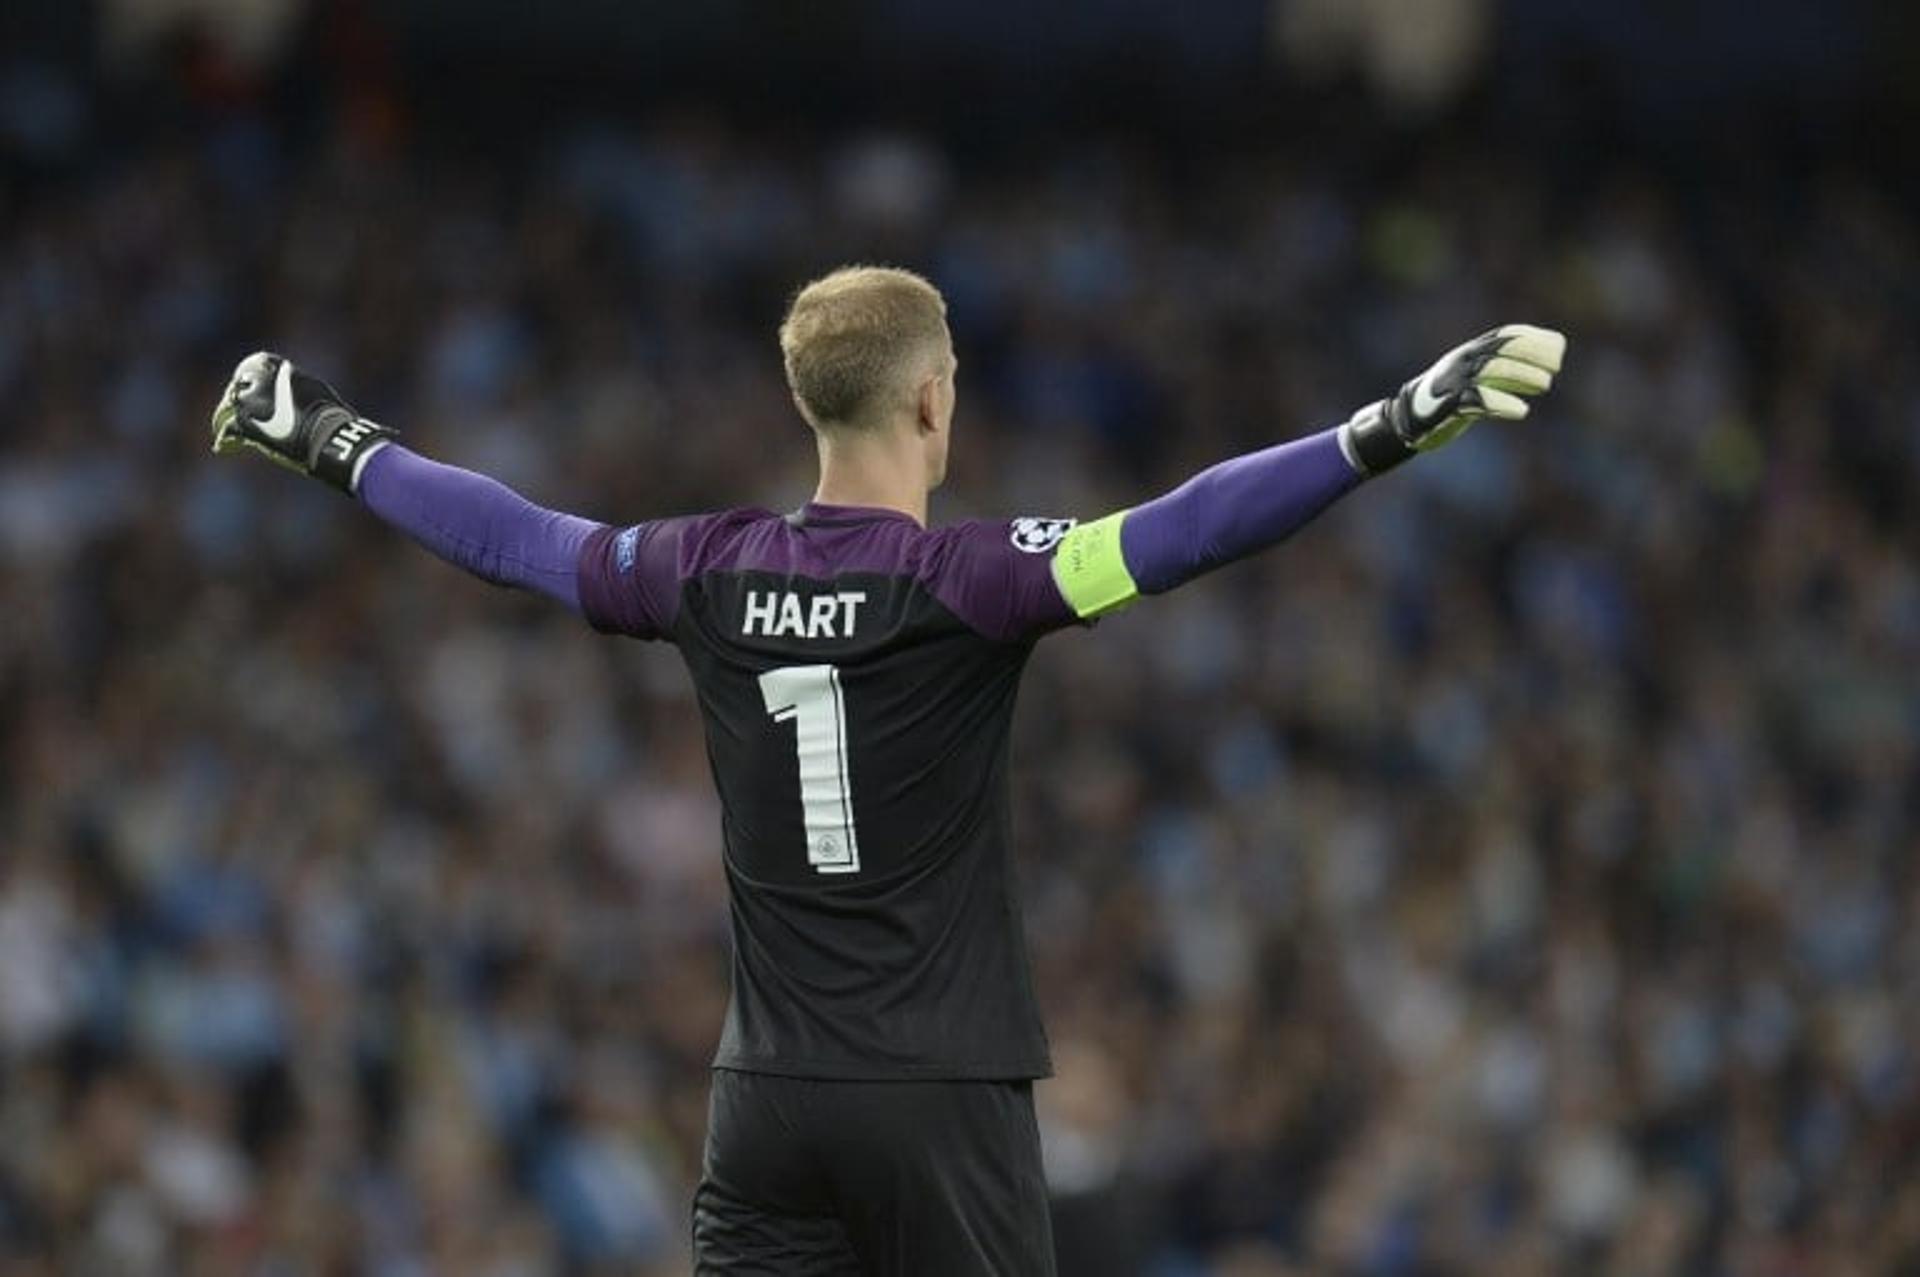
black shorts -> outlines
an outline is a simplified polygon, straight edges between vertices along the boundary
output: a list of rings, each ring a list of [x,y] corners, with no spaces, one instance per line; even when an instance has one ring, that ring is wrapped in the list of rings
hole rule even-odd
[[[716,1069],[702,1179],[693,1204],[695,1273],[791,1277],[1054,1277],[1056,1263],[1030,1082],[932,1081],[865,1082],[806,1079]]]

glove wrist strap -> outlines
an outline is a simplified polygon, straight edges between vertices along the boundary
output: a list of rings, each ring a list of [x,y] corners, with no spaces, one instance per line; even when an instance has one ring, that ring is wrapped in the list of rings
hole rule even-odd
[[[313,435],[315,444],[308,461],[308,472],[350,496],[362,464],[369,454],[396,436],[397,431],[341,409],[324,414],[315,424]]]
[[[1338,440],[1343,454],[1356,471],[1368,477],[1384,473],[1414,456],[1415,451],[1394,428],[1390,420],[1392,400],[1384,400],[1362,409],[1341,426]]]

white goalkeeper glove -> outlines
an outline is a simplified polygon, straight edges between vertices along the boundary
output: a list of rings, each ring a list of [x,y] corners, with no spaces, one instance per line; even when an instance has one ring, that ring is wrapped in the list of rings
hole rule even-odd
[[[1482,417],[1520,421],[1530,410],[1524,397],[1539,395],[1549,389],[1565,354],[1566,338],[1558,331],[1513,323],[1490,332],[1453,349],[1391,397],[1364,407],[1340,428],[1339,443],[1350,464],[1365,475],[1378,474],[1422,452],[1451,443]]]
[[[302,371],[280,355],[259,351],[240,361],[212,416],[213,452],[222,455],[244,449],[253,449],[276,463],[320,479],[351,494],[367,459],[398,432],[358,415],[327,383]]]

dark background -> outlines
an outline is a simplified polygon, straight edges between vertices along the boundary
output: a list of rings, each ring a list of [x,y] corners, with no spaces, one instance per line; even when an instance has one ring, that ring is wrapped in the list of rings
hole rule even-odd
[[[1628,0],[1602,6],[1572,0],[1464,5],[1485,33],[1458,90],[1422,107],[1394,101],[1404,90],[1366,69],[1370,56],[1356,45],[1319,58],[1285,55],[1288,0],[1215,0],[1181,7],[1142,0],[914,0],[834,0],[795,6],[735,0],[689,5],[590,0],[538,7],[505,0],[409,0],[274,4],[266,53],[223,57],[222,3],[17,4],[0,17],[0,42],[14,75],[51,72],[79,96],[89,145],[112,147],[106,128],[178,115],[179,76],[246,80],[245,95],[280,108],[334,93],[387,88],[414,114],[444,126],[481,116],[520,141],[582,109],[621,115],[685,106],[754,127],[916,125],[954,141],[1027,152],[1117,128],[1165,144],[1272,142],[1278,132],[1322,127],[1343,110],[1365,131],[1413,131],[1438,119],[1465,119],[1541,149],[1529,159],[1569,168],[1614,158],[1613,146],[1724,174],[1747,166],[1755,177],[1838,162],[1910,170],[1919,18],[1895,0],[1810,5],[1792,0]],[[1383,13],[1379,25],[1416,31],[1443,9],[1405,2],[1346,7]],[[1328,136],[1319,153],[1350,164],[1378,157]],[[16,87],[12,116],[31,115]]]

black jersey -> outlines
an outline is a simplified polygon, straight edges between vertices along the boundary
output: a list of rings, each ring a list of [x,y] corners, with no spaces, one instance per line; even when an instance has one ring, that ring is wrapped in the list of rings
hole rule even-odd
[[[929,531],[899,512],[812,504],[794,516],[743,509],[598,531],[584,548],[580,576],[582,609],[597,628],[677,644],[694,679],[721,808],[734,947],[732,997],[716,1065],[740,1070],[847,1079],[1042,1077],[1051,1070],[1032,985],[1010,862],[1009,732],[1019,679],[1036,638],[1076,619],[1052,577],[1050,558],[1068,520],[975,521]]]

